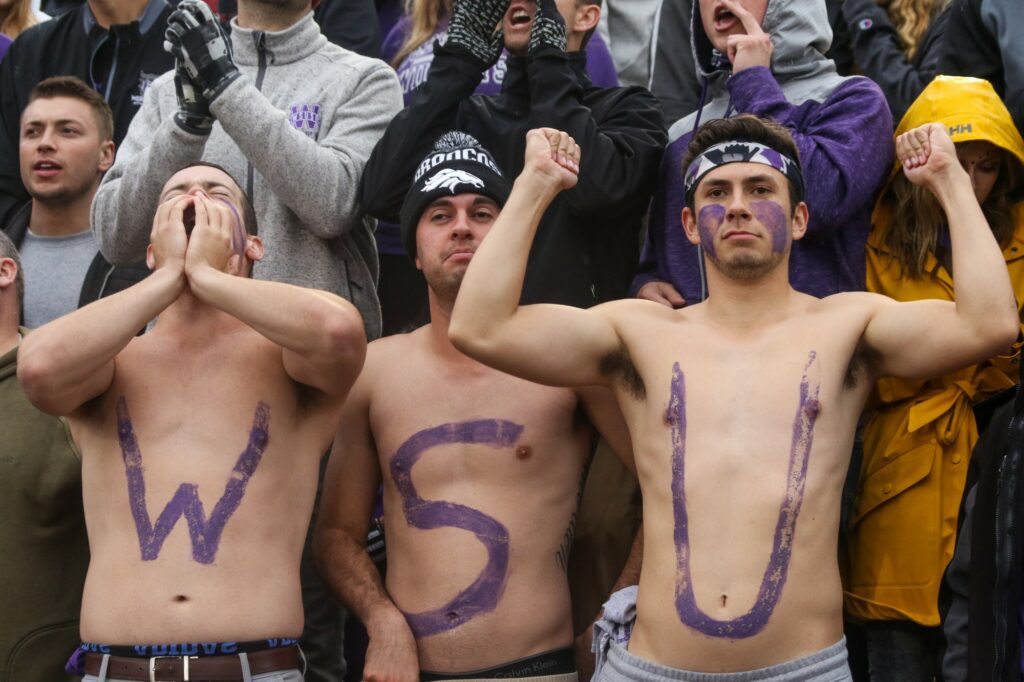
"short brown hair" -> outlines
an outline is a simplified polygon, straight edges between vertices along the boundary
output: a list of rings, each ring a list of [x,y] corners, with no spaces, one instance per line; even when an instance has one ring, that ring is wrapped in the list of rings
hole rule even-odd
[[[0,229],[0,258],[11,258],[15,263],[17,270],[15,281],[15,291],[20,311],[23,307],[24,291],[24,278],[20,259],[18,251],[13,242],[5,232]]]
[[[760,143],[788,157],[800,166],[799,151],[791,134],[786,127],[773,121],[747,114],[730,118],[713,120],[706,123],[697,130],[690,142],[682,161],[681,175],[684,176],[691,163],[701,154],[709,148],[719,143],[733,141],[744,141]],[[792,211],[803,198],[802,193],[791,180],[787,179]],[[687,205],[690,209],[694,210],[692,197]]]
[[[101,141],[113,140],[114,124],[111,108],[101,95],[81,80],[72,76],[58,76],[46,79],[40,82],[32,89],[26,106],[39,99],[51,99],[59,97],[67,97],[83,101],[92,108],[100,133]]]

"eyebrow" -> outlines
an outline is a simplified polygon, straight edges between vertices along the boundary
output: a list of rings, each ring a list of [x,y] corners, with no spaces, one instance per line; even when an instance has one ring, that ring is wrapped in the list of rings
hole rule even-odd
[[[76,118],[62,118],[52,122],[57,126],[64,125],[69,123],[81,125],[84,125],[83,120]],[[23,122],[22,127],[28,127],[36,125],[44,125],[50,121],[50,119],[44,118],[34,118]]]

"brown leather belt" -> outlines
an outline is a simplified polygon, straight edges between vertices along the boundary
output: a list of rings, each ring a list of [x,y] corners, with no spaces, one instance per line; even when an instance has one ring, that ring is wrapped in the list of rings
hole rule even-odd
[[[107,678],[149,682],[243,682],[240,658],[237,654],[216,656],[165,656],[142,658],[111,656],[108,663]],[[297,645],[252,652],[247,655],[251,675],[298,669],[303,666]],[[104,654],[88,651],[85,655],[85,674],[98,676]]]

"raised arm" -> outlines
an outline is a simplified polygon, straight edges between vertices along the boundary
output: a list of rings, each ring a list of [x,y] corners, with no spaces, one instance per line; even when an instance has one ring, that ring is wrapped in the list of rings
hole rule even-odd
[[[876,309],[865,330],[864,341],[877,355],[880,375],[907,378],[927,378],[937,376],[985,360],[1006,350],[1016,339],[1019,328],[1015,301],[1004,259],[974,195],[969,177],[958,162],[955,147],[941,124],[928,124],[897,137],[897,151],[908,179],[916,185],[924,186],[934,194],[945,212],[951,237],[955,303],[932,300],[899,303],[879,296]]]
[[[202,301],[235,317],[283,349],[284,368],[292,379],[336,398],[344,398],[358,375],[365,357],[366,339],[360,314],[349,302],[331,293],[270,281],[258,281],[226,272],[230,259],[241,259],[232,252],[232,231],[236,215],[228,206],[198,194],[195,198],[195,221],[185,258],[185,270],[192,293]],[[250,236],[246,248],[251,259],[262,257],[262,243]]]
[[[538,225],[546,209],[558,193],[575,185],[578,170],[579,148],[567,134],[551,129],[538,129],[527,132],[525,164],[500,215],[474,256],[467,271],[454,307],[449,330],[450,339],[458,349],[477,360],[505,372],[538,383],[563,386],[608,385],[610,377],[600,371],[600,360],[619,349],[621,342],[613,325],[601,312],[608,305],[589,310],[553,305],[519,306],[528,254]]]
[[[153,223],[152,236],[154,273],[137,284],[116,294],[99,300],[47,324],[27,336],[19,352],[18,374],[27,396],[40,410],[57,415],[68,415],[108,389],[114,377],[116,356],[146,324],[177,299],[185,287],[184,266],[186,239],[182,216],[189,199],[183,197],[163,203],[158,209]]]
[[[370,638],[362,677],[368,682],[415,682],[420,676],[415,638],[403,615],[388,596],[380,575],[367,553],[365,544],[375,497],[381,481],[380,467],[376,448],[369,424],[369,386],[372,382],[372,370],[369,366],[346,401],[328,465],[314,540],[314,554],[319,573],[330,588],[363,623]]]

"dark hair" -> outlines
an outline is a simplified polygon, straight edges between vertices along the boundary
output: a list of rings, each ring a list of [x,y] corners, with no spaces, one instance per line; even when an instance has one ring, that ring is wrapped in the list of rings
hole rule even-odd
[[[800,166],[799,151],[791,134],[787,128],[773,121],[746,114],[730,118],[712,120],[701,126],[693,135],[682,161],[682,179],[690,165],[697,157],[709,148],[719,143],[731,141],[746,141],[760,143],[788,157]],[[787,178],[791,207],[791,212],[795,212],[797,206],[803,199],[802,193],[792,180]],[[693,198],[687,204],[690,209],[694,211]]]
[[[231,179],[239,190],[243,200],[243,220],[246,233],[255,237],[258,233],[258,224],[254,206],[250,198],[236,178],[228,171],[220,165],[212,162],[204,161],[198,161],[186,165],[178,169],[173,175],[184,170],[195,167],[206,167],[215,169],[221,171]]]
[[[100,133],[101,141],[113,140],[114,122],[111,108],[99,93],[81,80],[72,76],[58,76],[45,79],[40,82],[31,90],[26,107],[38,99],[51,99],[59,97],[66,97],[81,100],[92,108]]]
[[[10,258],[15,262],[17,269],[15,280],[15,290],[20,311],[23,308],[24,296],[24,277],[18,250],[8,235],[0,229],[0,258]]]

